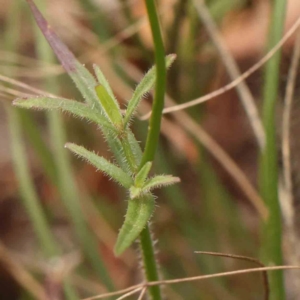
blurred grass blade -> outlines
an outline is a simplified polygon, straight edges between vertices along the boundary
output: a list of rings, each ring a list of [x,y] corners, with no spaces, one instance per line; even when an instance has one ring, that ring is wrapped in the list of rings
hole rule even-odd
[[[107,91],[105,87],[102,85],[97,85],[95,89],[99,100],[104,111],[111,123],[121,130],[122,128],[123,119],[119,105],[113,99]]]
[[[22,139],[21,132],[21,125],[17,110],[10,108],[7,109],[9,120],[10,132],[14,167],[20,188],[21,196],[24,202],[24,204],[40,243],[44,253],[49,257],[54,256],[58,254],[58,249],[54,238],[42,207],[37,195],[32,181],[27,162],[27,158],[25,156],[25,150]]]
[[[55,112],[49,112],[49,126],[51,133],[51,139],[53,142],[52,146],[53,148],[56,165],[58,171],[59,189],[62,201],[66,208],[70,217],[77,238],[80,242],[84,255],[89,263],[93,268],[97,275],[109,290],[114,290],[114,285],[112,281],[99,251],[99,243],[94,234],[87,225],[83,211],[80,196],[80,192],[76,184],[76,180],[72,170],[68,153],[64,149],[66,139],[64,127],[63,121],[60,115]]]
[[[72,100],[61,98],[52,98],[40,96],[42,97],[39,97],[24,99],[19,98],[13,101],[13,105],[24,108],[46,109],[50,110],[55,109],[61,110],[65,112],[68,112],[78,117],[87,119],[96,123],[101,127],[105,127],[113,131],[115,130],[114,128],[101,114],[97,113],[93,110],[87,105],[83,103]]]
[[[56,167],[50,150],[48,146],[41,136],[41,132],[39,131],[39,127],[36,120],[35,121],[31,112],[23,110],[19,110],[19,116],[22,123],[22,127],[30,142],[44,171],[46,175],[54,185],[58,185],[57,172]]]
[[[105,158],[101,157],[94,153],[88,150],[81,146],[76,145],[71,143],[68,143],[64,146],[67,148],[82,158],[83,158],[93,165],[98,169],[110,177],[124,187],[128,189],[133,183],[133,181],[129,175],[128,175],[121,169],[115,165],[106,160]]]
[[[128,125],[134,114],[142,98],[145,94],[151,90],[155,82],[156,72],[156,67],[154,66],[149,70],[141,81],[137,86],[135,90],[131,99],[129,100],[128,105],[124,119],[124,126]],[[166,66],[169,67],[174,61],[176,57],[175,53],[170,55],[166,56]]]
[[[115,254],[118,256],[124,252],[138,237],[141,232],[144,228],[151,217],[154,211],[155,207],[155,202],[153,197],[150,193],[141,197],[129,200],[128,203],[128,208],[126,213],[125,220],[121,229],[120,230],[114,250]]]

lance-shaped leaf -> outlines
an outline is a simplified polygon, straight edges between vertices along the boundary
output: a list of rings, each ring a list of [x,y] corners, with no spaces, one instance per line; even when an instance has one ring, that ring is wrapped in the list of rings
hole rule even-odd
[[[122,169],[111,163],[104,158],[99,156],[93,152],[90,151],[81,146],[75,144],[69,143],[68,143],[64,146],[90,163],[117,182],[127,189],[133,184],[133,181],[130,176],[125,173]]]
[[[124,119],[124,126],[128,125],[136,110],[141,100],[144,95],[145,94],[150,91],[153,86],[155,82],[156,72],[156,67],[154,66],[148,71],[141,81],[137,86],[134,92],[132,97],[129,101]],[[166,66],[169,67],[174,61],[176,57],[175,53],[170,55],[166,56]]]
[[[135,183],[134,185],[130,187],[129,192],[131,200],[132,199],[137,198],[144,194],[146,194],[150,192],[154,189],[159,188],[170,185],[180,182],[180,178],[171,176],[172,175],[158,175],[154,177],[149,179],[141,186],[136,184],[136,180],[135,178]]]
[[[81,118],[85,118],[96,123],[101,127],[104,127],[113,131],[115,131],[115,129],[105,118],[101,113],[97,113],[86,104],[72,100],[61,98],[52,98],[46,97],[40,96],[42,97],[26,98],[28,99],[19,98],[13,101],[14,105],[19,107],[26,108],[45,109],[49,110],[56,109],[66,112],[68,112],[76,116]]]
[[[119,105],[117,104],[109,94],[106,89],[103,85],[98,85],[95,87],[98,98],[105,113],[110,122],[120,129],[122,128],[123,119]]]
[[[137,198],[128,201],[128,208],[126,213],[125,220],[120,230],[114,250],[115,255],[119,255],[132,245],[132,244],[137,238],[150,219],[155,208],[155,202],[153,197],[150,193]]]
[[[81,64],[77,60],[72,53],[68,48],[59,38],[42,15],[32,0],[27,0],[36,21],[43,34],[52,48],[63,67],[72,79],[83,96],[86,102],[93,105],[101,112],[101,106],[97,98],[94,88],[97,84],[96,80],[86,68]]]
[[[126,129],[127,136],[128,142],[129,144],[136,161],[136,164],[139,165],[141,165],[140,164],[142,157],[143,154],[139,143],[136,139],[132,132],[131,133],[130,129]]]
[[[123,133],[122,137],[120,139],[122,147],[122,149],[126,163],[127,164],[129,168],[129,172],[132,174],[135,174],[138,168],[137,160],[132,151],[131,146],[128,140],[126,133]]]
[[[116,103],[118,106],[118,102],[114,95],[110,85],[106,78],[99,67],[95,63],[93,66],[95,73],[95,74],[97,78],[99,83],[104,86],[106,90],[111,97]]]
[[[180,182],[180,178],[169,175],[158,175],[154,177],[147,180],[143,186],[143,193],[152,191],[153,189],[160,188],[166,186],[167,186]]]

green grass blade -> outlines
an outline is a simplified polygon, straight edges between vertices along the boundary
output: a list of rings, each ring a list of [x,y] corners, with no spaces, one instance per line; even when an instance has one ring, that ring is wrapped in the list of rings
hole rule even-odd
[[[53,157],[49,148],[49,147],[43,139],[40,132],[39,127],[33,116],[31,112],[23,110],[19,110],[19,114],[25,134],[26,134],[31,145],[32,145],[38,159],[39,160],[46,175],[54,185],[57,185],[57,172],[55,164],[53,160]]]
[[[10,133],[14,166],[20,189],[21,196],[24,202],[24,204],[40,243],[44,253],[49,257],[57,255],[58,249],[54,238],[39,199],[36,193],[35,188],[31,180],[31,177],[25,154],[25,149],[22,140],[21,125],[18,113],[15,109],[9,108],[7,110],[9,118]]]
[[[263,112],[263,122],[266,134],[266,145],[261,157],[260,168],[260,182],[262,195],[266,203],[269,210],[269,215],[263,229],[263,239],[262,243],[263,261],[266,265],[281,265],[283,261],[282,254],[282,234],[281,215],[278,194],[278,171],[277,148],[276,137],[275,114],[275,109],[278,96],[279,68],[281,53],[277,52],[268,62],[266,66],[265,73]],[[283,32],[286,8],[286,0],[275,0],[273,10],[273,18],[270,29],[270,39],[268,47],[271,48],[281,39]],[[269,273],[270,291],[270,300],[285,300],[285,293],[283,275],[283,271]]]

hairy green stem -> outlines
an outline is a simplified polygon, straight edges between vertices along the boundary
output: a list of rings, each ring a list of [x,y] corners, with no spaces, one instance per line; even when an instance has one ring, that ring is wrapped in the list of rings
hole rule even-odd
[[[279,67],[281,54],[278,51],[269,61],[266,66],[265,73],[263,112],[263,122],[266,134],[266,146],[262,155],[260,167],[261,182],[261,192],[269,210],[269,217],[263,227],[263,260],[266,265],[282,265],[282,238],[281,215],[278,194],[278,167],[276,142],[275,109],[278,91],[279,73]],[[286,9],[286,0],[274,0],[273,17],[270,32],[270,38],[268,47],[271,48],[279,41],[282,36]],[[283,271],[279,271],[270,273],[270,300],[281,300],[285,299],[285,294],[283,278]]]
[[[140,237],[140,248],[143,255],[142,254],[143,263],[145,270],[145,274],[148,281],[155,281],[159,280],[158,266],[157,263],[154,250],[152,237],[151,234],[150,227],[149,225],[141,232]],[[160,287],[158,286],[154,286],[148,289],[152,299],[158,300],[162,299],[161,294]]]
[[[154,0],[145,0],[149,20],[153,38],[155,50],[156,78],[155,91],[155,95],[152,110],[152,115],[150,120],[148,132],[145,149],[139,169],[141,169],[147,161],[153,161],[158,143],[160,131],[161,120],[164,103],[164,98],[166,82],[165,52],[155,5]],[[155,256],[154,247],[149,227],[149,225],[147,225],[140,234],[140,242],[142,253],[145,272],[148,281],[154,281],[159,279],[158,268]],[[154,286],[149,288],[149,292],[153,300],[162,300],[160,288],[159,286]]]

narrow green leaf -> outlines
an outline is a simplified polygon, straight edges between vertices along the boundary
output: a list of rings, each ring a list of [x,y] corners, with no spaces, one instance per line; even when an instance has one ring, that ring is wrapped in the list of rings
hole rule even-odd
[[[148,192],[156,188],[160,188],[161,187],[171,185],[180,182],[180,178],[171,176],[172,175],[158,175],[154,177],[147,180],[143,187],[143,191],[146,192]]]
[[[116,125],[117,128],[121,129],[122,127],[123,119],[119,105],[117,104],[109,94],[106,89],[103,85],[98,85],[95,87],[97,95],[100,101],[102,107],[106,115],[112,124]]]
[[[118,104],[117,99],[115,97],[115,95],[114,95],[110,85],[106,78],[99,67],[95,63],[93,66],[95,73],[96,76],[98,80],[99,84],[103,85],[110,96],[115,102],[117,106]]]
[[[144,184],[147,178],[149,173],[152,166],[152,162],[147,162],[141,169],[137,174],[135,178],[135,186],[138,187],[142,187]]]
[[[137,239],[140,233],[146,225],[149,220],[150,219],[155,208],[155,202],[153,197],[150,193],[137,198],[128,201],[128,207],[125,218],[124,224],[120,230],[114,250],[115,255],[118,256],[124,252],[127,248],[131,246],[133,242]]]
[[[156,72],[156,67],[154,66],[149,70],[141,81],[137,86],[135,90],[131,99],[129,100],[128,105],[124,119],[124,126],[128,125],[136,110],[143,96],[144,95],[151,90],[155,82]],[[174,61],[176,57],[175,53],[170,55],[166,56],[166,66],[169,67]]]
[[[66,112],[68,112],[76,116],[81,118],[85,118],[96,123],[101,127],[105,127],[108,129],[115,131],[115,129],[101,114],[96,112],[86,104],[72,100],[61,98],[37,97],[33,98],[29,98],[25,99],[19,98],[13,101],[13,105],[24,108],[49,109],[47,110],[57,109]]]
[[[134,135],[130,130],[131,129],[126,129],[127,136],[128,142],[130,146],[132,152],[135,158],[137,166],[138,165],[140,165],[140,164],[142,157],[143,154],[139,143],[136,139]]]
[[[127,189],[133,184],[133,181],[130,176],[125,173],[122,169],[111,163],[104,158],[99,156],[93,152],[90,151],[81,146],[75,144],[69,143],[68,143],[64,146],[74,153],[83,158],[107,175],[124,187]]]
[[[135,174],[137,170],[138,166],[137,162],[136,164],[136,159],[132,151],[131,146],[128,140],[126,135],[124,134],[120,140],[121,142],[124,158],[128,167],[128,172],[132,173],[130,174]]]

